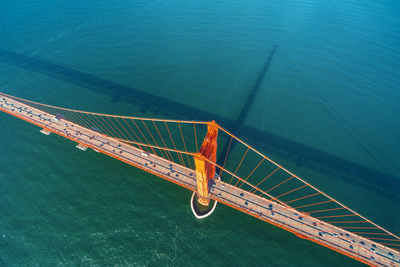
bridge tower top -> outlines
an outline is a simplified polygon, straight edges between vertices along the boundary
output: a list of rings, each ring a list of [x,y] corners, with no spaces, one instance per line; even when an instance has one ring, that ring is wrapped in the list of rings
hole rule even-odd
[[[197,191],[198,201],[201,205],[208,206],[210,202],[209,193],[209,182],[215,178],[215,174],[216,166],[215,168],[217,150],[218,126],[214,120],[207,125],[207,133],[204,139],[201,147],[199,152],[195,154],[194,161],[195,159],[196,173]]]

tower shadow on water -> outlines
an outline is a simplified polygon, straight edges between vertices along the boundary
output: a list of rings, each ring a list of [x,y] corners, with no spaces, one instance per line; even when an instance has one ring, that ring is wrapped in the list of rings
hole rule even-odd
[[[154,108],[163,115],[171,116],[178,119],[210,121],[214,120],[238,135],[244,132],[249,143],[257,143],[257,147],[261,149],[265,148],[279,156],[295,162],[301,162],[302,166],[331,175],[335,178],[363,187],[367,190],[380,194],[386,198],[400,200],[400,178],[339,157],[306,145],[245,125],[244,121],[248,114],[267,72],[278,47],[274,46],[248,97],[240,114],[236,120],[230,120],[215,114],[166,98],[155,95],[141,90],[99,77],[95,75],[70,68],[48,61],[6,50],[0,48],[0,62],[16,66],[76,85],[102,94],[111,97],[111,101],[125,101],[147,109]]]
[[[230,131],[236,135],[240,135],[244,125],[245,121],[256,98],[257,94],[261,87],[263,83],[264,79],[272,61],[277,49],[277,45],[274,45],[265,64],[264,65],[257,79],[248,96],[240,113],[236,120],[231,123]],[[222,152],[216,162],[221,166],[223,166],[224,162],[225,155],[228,153],[228,149],[233,149],[236,143],[227,142],[223,148]]]

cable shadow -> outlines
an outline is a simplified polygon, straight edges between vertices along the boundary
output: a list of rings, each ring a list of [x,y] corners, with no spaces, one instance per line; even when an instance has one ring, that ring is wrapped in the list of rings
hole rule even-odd
[[[308,146],[244,125],[244,121],[253,103],[276,50],[275,46],[261,72],[237,120],[230,120],[209,112],[143,91],[136,88],[124,85],[87,73],[66,67],[47,61],[5,50],[0,50],[0,61],[34,71],[75,85],[80,86],[111,97],[113,101],[119,100],[126,101],[145,108],[154,107],[161,113],[178,119],[210,121],[214,120],[237,134],[246,133],[246,140],[250,140],[250,144],[255,144],[263,151],[267,151],[301,164],[313,170],[330,174],[334,177],[357,185],[392,199],[400,199],[400,178],[375,170]]]

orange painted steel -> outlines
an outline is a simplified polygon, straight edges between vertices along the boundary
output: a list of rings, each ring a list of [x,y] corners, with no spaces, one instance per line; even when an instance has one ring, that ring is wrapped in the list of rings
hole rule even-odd
[[[103,131],[103,133],[105,133],[101,126],[97,122],[93,117],[92,119],[93,115],[87,114],[83,114],[86,115],[88,121],[93,123],[95,126],[99,131]]]
[[[267,192],[271,191],[276,188],[285,183],[294,178],[294,176],[292,176],[288,178],[277,185],[273,187],[266,191]]]
[[[172,137],[171,133],[167,124],[167,121],[164,121],[164,123],[168,132],[169,136],[170,136],[170,140],[171,140],[175,149],[176,151],[177,149],[176,145]],[[177,152],[178,158],[181,162],[181,165],[182,163],[185,167],[185,164],[182,156],[179,152],[178,154]]]
[[[159,131],[157,126],[156,125],[154,121],[152,121],[155,128],[159,136],[162,141],[163,145],[164,143],[164,148],[167,148],[167,146],[162,136]],[[172,156],[169,151],[166,151],[166,154],[168,158],[168,160],[172,161]]]
[[[197,136],[196,129],[195,125],[197,124],[193,123],[194,134],[195,138],[196,150],[197,153],[198,151],[198,147]]]
[[[157,146],[159,146],[156,141],[155,139],[149,130],[147,126],[144,121],[144,120],[141,119],[142,122],[145,128],[156,145]],[[165,156],[163,152],[165,151],[161,150],[160,149],[160,153],[163,155],[161,156],[165,158]],[[147,139],[146,140],[147,142]]]
[[[400,246],[400,244],[396,244],[384,243],[380,243],[386,245]]]
[[[141,150],[150,148],[156,156],[155,149],[159,149],[163,158],[170,160],[169,156],[171,152],[177,153],[180,161],[185,165],[182,155],[186,155],[190,165],[190,158],[199,159],[203,164],[201,173],[207,178],[214,179],[216,167],[220,169],[220,174],[226,173],[237,180],[235,185],[241,184],[238,188],[245,184],[250,187],[249,193],[259,193],[263,198],[268,197],[270,201],[276,202],[287,208],[296,210],[302,208],[332,202],[341,207],[305,212],[298,211],[304,216],[311,218],[310,214],[340,210],[346,210],[353,214],[344,214],[316,217],[312,217],[316,219],[357,216],[364,221],[349,221],[323,222],[330,224],[368,223],[374,227],[367,226],[365,227],[359,226],[342,226],[337,229],[371,229],[383,231],[383,233],[352,232],[352,234],[369,235],[382,235],[394,237],[392,238],[369,237],[366,239],[375,240],[386,240],[400,242],[399,237],[372,222],[324,193],[287,170],[242,141],[232,134],[215,123],[171,120],[152,119],[110,115],[60,108],[14,97],[7,96],[13,100],[18,99],[24,102],[55,109],[61,113],[66,112],[68,116],[87,129],[91,129],[90,116],[95,124],[104,122],[108,126],[103,128],[103,133],[94,133],[100,135],[117,140],[124,143],[129,143],[138,146]],[[197,137],[195,123],[209,127],[215,127],[215,131],[221,130],[221,132],[227,134],[230,138],[228,150],[222,167],[216,163],[216,146],[214,157],[207,157],[201,153],[202,149],[197,154]],[[273,222],[255,214],[247,209],[238,207],[220,199],[217,200],[253,216],[267,221],[293,233],[302,238],[308,239],[322,245],[367,264],[371,263],[344,251],[322,242],[299,233],[281,225]],[[247,148],[239,164],[234,172],[225,169],[225,165],[228,155],[232,140],[241,144]],[[237,173],[247,154],[250,150],[262,158],[256,167],[244,179],[238,176]],[[265,160],[276,166],[276,169],[255,186],[248,181],[255,171]],[[266,180],[279,170],[280,169],[293,176],[266,191],[258,187]],[[185,142],[180,123],[192,123],[196,142],[196,150],[193,152],[188,151]],[[268,192],[293,179],[302,182],[303,185],[274,197]],[[177,149],[167,123],[177,123],[185,150],[183,151]],[[311,188],[315,193],[284,202],[278,199],[281,197],[305,187]],[[134,134],[138,137],[126,121],[130,118],[144,138],[147,143],[144,143],[138,138],[139,142],[135,142],[127,129],[121,125],[118,119],[122,119]],[[330,200],[324,201],[320,201],[317,203],[307,204],[294,208],[287,204],[307,199],[317,195],[322,195]],[[165,125],[175,149],[168,148],[160,132],[154,122],[163,122]],[[149,129],[146,125],[143,120],[152,121],[153,124],[165,147],[160,147]],[[135,122],[135,120],[142,120],[143,124],[156,145],[151,145],[145,136]],[[42,125],[38,124],[15,113],[3,110],[5,112],[51,131]],[[132,164],[120,157],[102,150],[101,152],[125,162]],[[188,187],[151,171],[144,169],[145,170],[192,190],[193,188]],[[202,194],[207,194],[209,188],[201,188],[196,190]],[[390,246],[399,246],[399,244],[386,243],[380,242],[380,244]],[[124,132],[114,125],[114,118],[124,131]],[[70,136],[57,133],[75,142]],[[202,175],[197,176],[197,168],[198,164],[196,164],[196,179]],[[129,136],[131,140],[125,140],[129,138],[123,133],[126,132]],[[107,119],[113,125],[112,127],[107,123]],[[214,175],[210,176],[209,168]],[[91,148],[98,149],[96,146]],[[204,141],[206,143],[207,136]],[[90,147],[90,145],[84,145]]]
[[[139,137],[138,136],[135,131],[134,132],[128,123],[125,119],[126,118],[122,118],[125,123],[132,132],[133,132],[137,139],[138,140],[141,142]],[[147,149],[147,148],[144,149],[148,152],[149,152]],[[143,150],[140,145],[139,144],[139,148],[141,148]],[[132,137],[132,141],[133,141],[135,142],[133,138]]]
[[[184,137],[182,131],[181,127],[180,122],[176,122],[178,123],[178,125],[182,139],[182,140],[184,147],[186,153],[187,151],[187,149]],[[190,160],[187,154],[188,164],[189,162],[189,167],[192,168],[191,165]]]
[[[241,140],[231,133],[225,129],[221,127],[219,127],[219,129],[235,139],[240,143],[248,147],[253,151],[266,159],[270,162],[283,170],[289,174],[293,175],[296,179],[306,184],[307,184],[313,189],[328,198],[332,200],[340,205],[344,208],[355,214],[383,231],[389,233],[399,239],[400,239],[399,237],[390,232],[374,223],[358,213],[351,209],[345,205],[337,201],[325,193],[319,190],[318,189],[302,179],[295,175],[291,172],[285,168],[278,164],[268,157],[267,157],[252,147]]]
[[[116,129],[116,132],[119,132],[124,139],[128,139],[125,135],[121,130],[120,128],[119,130],[119,126],[118,128],[113,121],[109,118],[108,118],[112,124],[114,129]],[[116,120],[117,122],[119,121],[117,120]]]
[[[88,112],[77,110],[71,109],[61,108],[54,106],[43,104],[36,102],[16,97],[12,96],[2,93],[3,96],[7,96],[13,99],[17,99],[29,103],[31,103],[47,107],[75,112],[90,114],[101,116],[106,116],[118,118],[140,119],[151,120],[151,119],[133,117],[123,116],[111,115],[98,113]],[[259,152],[239,139],[231,133],[223,128],[218,126],[220,130],[232,137],[239,142],[251,149],[256,153],[265,158],[272,163],[277,166],[278,166],[287,172],[291,174],[292,173]],[[368,221],[383,231],[387,231],[369,220],[340,203],[344,207],[350,211],[356,214],[362,218]],[[155,121],[171,122],[192,123],[194,122],[192,121],[169,120],[152,119]],[[313,189],[319,192],[330,199],[331,197],[324,193],[320,191],[311,185],[310,185]],[[208,122],[195,122],[198,124],[208,124]],[[308,183],[296,176],[295,177],[299,180],[307,184]],[[340,202],[334,201],[338,203]],[[392,233],[389,234],[393,235]]]
[[[315,217],[317,219],[329,218],[342,217],[347,217],[358,216],[354,214],[349,214],[347,215],[333,215],[329,216]]]
[[[256,187],[263,183],[264,181],[271,177],[274,173],[280,169],[280,167],[277,168],[271,173],[262,180],[257,184],[256,183]],[[252,191],[254,190],[250,190],[250,193],[254,192]]]
[[[244,155],[238,165],[234,173],[235,174],[236,174],[244,160],[249,150],[249,149],[248,147]],[[230,184],[233,178],[233,174],[229,182]],[[236,182],[235,187],[237,184]]]
[[[380,229],[377,227],[360,227],[352,226],[354,227],[348,226],[350,227],[345,226],[340,228],[349,229]]]
[[[206,162],[203,155],[201,153],[197,153],[194,157],[196,171],[197,193],[198,201],[201,205],[206,206],[208,206],[210,202],[208,183],[208,178],[206,172],[206,168],[205,164]]]
[[[339,223],[337,224],[346,223],[369,223],[366,221],[337,221],[335,222],[328,222],[326,223],[334,224]]]
[[[132,119],[133,124],[134,124],[140,133],[147,143],[148,145],[149,143],[149,142],[146,137],[140,129],[136,123],[135,120]],[[155,155],[158,155],[152,147],[151,148],[151,149]],[[141,142],[141,139],[138,140]]]
[[[228,206],[235,209],[248,214],[252,216],[267,222],[282,229],[292,233],[301,238],[304,239],[314,242],[320,245],[344,255],[358,261],[370,266],[376,266],[369,262],[353,255],[349,253],[344,252],[332,246],[329,246],[326,244],[317,240],[308,238],[304,236],[300,235],[295,231],[289,228],[290,227],[285,227],[279,224],[269,221],[268,221],[261,217],[253,213],[250,213],[248,210],[240,208],[231,204],[228,202],[219,200],[219,201]]]
[[[311,197],[315,196],[320,194],[320,192],[318,192],[313,194],[312,194],[302,197],[289,201],[285,202],[286,204],[297,201]]]
[[[227,151],[225,155],[224,163],[223,164],[223,169],[225,166],[226,162],[230,149],[233,138],[231,136],[229,143]],[[222,169],[220,169],[219,173],[219,177],[220,175],[221,177]]]
[[[274,198],[266,192],[265,192],[259,188],[253,185],[241,178],[235,174],[226,169],[223,168],[214,162],[210,161],[209,159],[205,158],[205,160],[209,162],[211,164],[215,165],[215,167],[222,169],[223,169],[223,171],[227,173],[231,176],[232,176],[241,181],[256,191],[261,193],[267,196],[271,199]],[[287,207],[290,207],[286,205],[286,204],[279,200],[275,200],[279,203]]]
[[[144,118],[138,118],[125,116],[121,116],[111,115],[98,113],[79,111],[81,110],[76,110],[70,109],[60,108],[53,106],[47,105],[32,101],[27,100],[20,98],[9,96],[9,97],[21,100],[30,103],[32,103],[48,107],[52,107],[53,108],[67,110],[73,112],[77,112],[96,115],[101,116],[106,116],[118,118],[142,119],[146,119]],[[270,162],[277,166],[278,166],[287,172],[291,174],[291,172],[290,172],[281,166],[259,152],[242,141],[228,131],[219,126],[219,129],[226,133],[230,136],[232,137],[239,142],[251,149],[258,154],[263,157],[264,157]],[[372,224],[376,226],[383,231],[388,231],[378,226],[369,220],[340,203],[339,204],[343,206],[350,211],[356,214],[362,218],[369,221]],[[163,121],[164,123],[169,122],[194,123],[191,121],[167,120],[160,120],[154,119],[154,121]],[[324,193],[320,191],[311,185],[309,186],[323,195],[329,198],[331,198],[331,197]],[[297,179],[305,183],[307,183],[305,181],[296,176],[295,176]],[[202,124],[207,124],[207,122],[197,122],[195,123]],[[180,153],[177,155],[181,157]],[[6,96],[8,95],[4,94],[2,94]],[[150,120],[152,119],[148,119],[146,120]]]
[[[218,133],[218,129],[214,121],[208,125],[207,130],[207,134],[200,149],[200,152],[195,154],[194,158],[196,169],[197,194],[199,203],[205,206],[208,206],[210,202],[209,191],[209,181],[215,178],[215,165],[209,163],[208,160],[214,163],[216,162],[217,142]]]
[[[308,211],[306,212],[310,214],[311,213],[313,213],[325,212],[329,211],[338,210],[345,209],[344,207],[340,207],[338,208],[326,209],[322,210],[312,211]]]
[[[106,127],[106,129],[108,129],[111,134],[111,136],[115,135],[115,137],[118,137],[118,135],[114,129],[114,128],[110,126],[110,125],[106,120],[107,117],[100,116],[99,119],[100,117],[99,121],[101,121],[105,123]]]
[[[118,123],[127,134],[127,136],[130,137],[125,139],[132,140],[133,140],[133,137],[131,135],[121,123],[118,119],[117,121]]]
[[[352,232],[355,234],[360,234],[375,235],[385,235],[386,236],[390,234],[385,233],[375,233],[361,232]]]
[[[292,190],[288,192],[286,192],[278,196],[273,198],[272,200],[271,198],[271,201],[279,198],[283,196],[291,193],[301,189],[307,186],[308,185],[305,185],[301,186]]]
[[[89,126],[85,128],[89,128],[90,130],[90,125],[91,125],[89,121],[88,122],[87,118],[85,118],[84,114],[81,114],[81,117],[82,119],[85,123],[86,124]]]
[[[103,126],[102,127],[104,128],[102,128],[105,134],[111,136],[113,135],[111,131],[108,130],[107,125],[106,127],[104,123],[103,125],[103,121],[105,121],[100,117],[99,121],[98,119],[99,125]],[[95,116],[94,118],[96,118]],[[108,132],[110,133],[107,133]]]
[[[372,239],[375,240],[373,239],[377,240],[375,239],[384,240],[391,241],[400,242],[400,240],[394,239],[382,238],[378,238],[368,237],[368,239]]]
[[[245,179],[247,181],[258,167],[260,166],[265,159],[263,158],[258,164],[251,172]],[[243,183],[239,186],[238,186],[240,189],[241,187],[243,184]],[[239,181],[235,184],[235,186],[237,185]]]
[[[318,205],[332,202],[334,200],[326,200],[328,201],[324,201],[310,204],[297,207],[293,208],[296,209],[300,209],[306,207]]]
[[[2,95],[8,97],[12,99],[16,99],[24,102],[39,105],[45,107],[53,108],[59,110],[63,110],[72,112],[88,114],[100,116],[112,117],[117,118],[121,118],[137,120],[143,119],[144,120],[150,120],[162,122],[173,122],[177,123],[177,122],[190,124],[195,123],[199,124],[208,125],[209,123],[210,122],[194,121],[176,120],[160,119],[146,118],[140,117],[124,116],[107,114],[90,112],[86,111],[64,108],[50,105],[37,102],[9,95],[4,93],[0,93]]]
[[[128,144],[134,144],[139,146],[140,145],[144,147],[145,147],[162,150],[171,152],[175,152],[176,153],[188,155],[194,157],[196,156],[196,153],[187,152],[182,152],[178,150],[166,148],[161,147],[157,146],[155,146],[147,144],[140,143],[132,141],[128,141],[120,139],[115,139],[115,140]]]

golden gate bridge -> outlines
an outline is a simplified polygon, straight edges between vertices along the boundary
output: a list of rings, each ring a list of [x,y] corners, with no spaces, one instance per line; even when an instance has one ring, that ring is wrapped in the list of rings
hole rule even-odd
[[[0,93],[0,110],[14,116],[41,127],[41,132],[47,135],[54,133],[76,142],[79,149],[84,150],[90,148],[99,153],[103,153],[184,187],[194,192],[191,203],[193,212],[197,218],[204,218],[214,210],[217,201],[291,232],[302,238],[315,242],[371,266],[400,266],[400,237],[381,227],[315,187],[266,156],[213,121],[206,122],[143,118],[95,113],[52,106]]]

